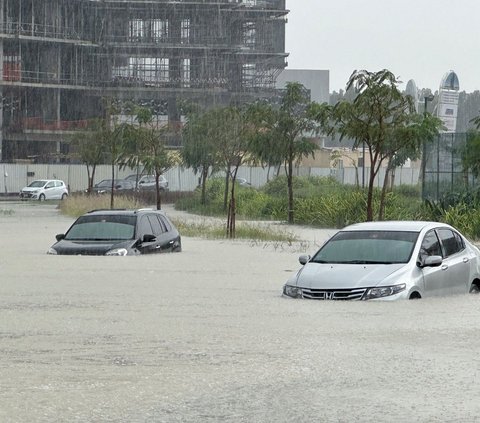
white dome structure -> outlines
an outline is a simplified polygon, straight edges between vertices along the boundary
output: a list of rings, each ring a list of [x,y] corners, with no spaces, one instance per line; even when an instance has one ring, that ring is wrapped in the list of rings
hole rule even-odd
[[[444,89],[454,91],[459,91],[460,88],[458,76],[457,75],[454,71],[451,70],[445,74],[442,80],[440,85],[440,89]]]

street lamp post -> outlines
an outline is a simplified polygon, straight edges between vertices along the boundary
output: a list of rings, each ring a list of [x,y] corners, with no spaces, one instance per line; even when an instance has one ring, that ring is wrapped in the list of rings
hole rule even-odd
[[[424,198],[425,194],[425,184],[426,162],[426,145],[424,141],[422,151],[422,165],[421,169],[422,185],[422,199]],[[434,95],[430,93],[430,94],[424,96],[424,117],[426,117],[427,113],[428,102],[433,101],[434,97]]]

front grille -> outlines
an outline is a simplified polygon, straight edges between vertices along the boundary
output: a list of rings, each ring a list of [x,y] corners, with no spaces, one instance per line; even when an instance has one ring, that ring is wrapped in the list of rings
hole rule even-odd
[[[313,289],[303,288],[302,291],[303,298],[307,299],[324,300],[361,300],[367,288],[353,289]]]

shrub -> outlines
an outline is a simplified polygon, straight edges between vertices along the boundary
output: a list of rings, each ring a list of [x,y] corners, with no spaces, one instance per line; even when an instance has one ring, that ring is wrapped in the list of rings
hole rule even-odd
[[[73,217],[77,217],[82,215],[91,210],[100,209],[110,209],[110,195],[87,195],[81,194],[79,195],[71,195],[59,203],[59,208],[63,214]],[[119,208],[134,209],[144,207],[146,204],[139,201],[138,199],[131,196],[122,196],[115,196],[114,205],[115,208]]]

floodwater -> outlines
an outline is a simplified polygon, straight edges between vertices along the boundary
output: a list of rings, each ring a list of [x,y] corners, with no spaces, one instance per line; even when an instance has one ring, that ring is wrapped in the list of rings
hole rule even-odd
[[[299,247],[232,241],[209,241],[184,237],[182,253],[139,257],[74,257],[45,255],[56,234],[65,231],[73,220],[59,215],[53,204],[0,203],[0,422],[480,422],[480,367],[479,348],[480,296],[463,296],[391,303],[365,302],[320,302],[282,299],[281,285],[298,266]],[[314,237],[318,243],[328,231],[319,232]]]

